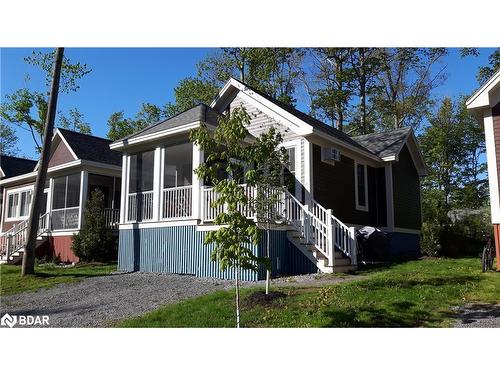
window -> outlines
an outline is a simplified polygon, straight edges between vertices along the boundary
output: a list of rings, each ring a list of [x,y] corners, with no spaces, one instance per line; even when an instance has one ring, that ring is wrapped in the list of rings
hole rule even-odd
[[[192,175],[193,171],[192,162],[192,143],[184,143],[165,147],[164,158],[164,165],[163,188],[170,188],[191,185],[192,183]]]
[[[356,209],[366,211],[368,210],[368,195],[367,172],[367,165],[355,163],[355,181]]]
[[[30,209],[32,197],[32,189],[8,193],[7,204],[7,218],[12,219],[16,219],[25,218],[29,216]]]
[[[153,190],[154,159],[154,150],[137,153],[130,155],[129,189],[129,193],[145,192]]]
[[[58,209],[74,207],[78,207],[80,199],[80,174],[78,173],[72,175],[55,178],[53,184],[54,184],[53,195],[53,209]]]

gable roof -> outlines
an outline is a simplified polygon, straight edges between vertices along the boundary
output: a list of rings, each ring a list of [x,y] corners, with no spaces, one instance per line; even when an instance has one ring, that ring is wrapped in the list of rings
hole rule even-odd
[[[492,107],[497,104],[500,100],[500,90],[498,90],[494,96],[490,98],[490,92],[495,91],[495,89],[500,87],[500,70],[498,70],[478,89],[474,92],[472,96],[466,101],[466,105],[468,109],[477,109],[483,107],[490,106]]]
[[[405,144],[410,133],[412,131],[410,127],[403,128],[379,133],[375,133],[353,137],[354,140],[378,156],[382,159],[398,155],[404,144]]]
[[[109,146],[112,142],[111,140],[81,133],[65,129],[59,128],[57,130],[74,153],[77,159],[92,161],[102,163],[121,166],[122,158],[122,154],[116,151],[110,150]]]
[[[1,174],[2,178],[8,178],[28,173],[33,171],[38,161],[33,160],[4,155],[0,155],[0,164]]]
[[[175,128],[176,127],[189,124],[196,122],[204,122],[213,125],[217,125],[217,120],[220,113],[205,104],[199,104],[195,106],[171,117],[151,125],[133,134],[118,140],[116,142],[131,140],[144,136]]]
[[[290,105],[284,103],[261,91],[253,87],[234,78],[231,78],[229,82],[234,81],[256,93],[280,108],[287,112],[314,128],[330,135],[339,140],[348,144],[353,147],[358,149],[358,150],[371,153],[369,149],[360,144],[346,133],[342,132],[335,128],[326,124],[319,120],[301,111]],[[212,106],[216,104],[217,100],[216,98],[212,104]]]

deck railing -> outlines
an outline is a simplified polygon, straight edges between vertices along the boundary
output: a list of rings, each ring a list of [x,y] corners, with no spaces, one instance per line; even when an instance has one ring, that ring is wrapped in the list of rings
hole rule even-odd
[[[106,227],[107,227],[111,229],[118,229],[118,227],[120,219],[120,209],[106,208],[104,210],[104,215]]]
[[[190,185],[188,186],[184,186],[171,188],[167,188],[163,189],[162,194],[162,219],[186,218],[192,216],[192,186]]]
[[[145,221],[152,220],[153,216],[153,191],[146,191],[148,192],[130,193],[128,196],[128,204],[127,221]]]

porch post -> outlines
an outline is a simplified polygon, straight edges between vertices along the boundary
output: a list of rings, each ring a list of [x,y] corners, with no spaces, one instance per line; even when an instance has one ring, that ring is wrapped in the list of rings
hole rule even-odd
[[[120,223],[123,224],[126,222],[127,206],[128,203],[127,194],[128,163],[128,155],[123,153],[122,160],[122,166],[121,190],[120,219]]]
[[[304,158],[302,163],[301,153],[299,153],[299,157],[301,161],[301,168],[300,173],[303,173],[304,177],[303,185],[305,190],[304,198],[305,202],[304,203],[308,205],[312,205],[313,195],[313,144],[307,140],[303,140],[303,152]],[[297,197],[297,199],[301,200],[302,196]]]
[[[386,197],[386,201],[387,221],[386,226],[390,232],[394,231],[394,217],[393,194],[393,183],[392,164],[385,165],[385,175]]]
[[[194,171],[203,163],[204,157],[204,153],[198,145],[193,144],[192,163],[193,170],[192,173],[192,218],[198,220],[202,220],[202,206],[201,208],[202,200],[201,196],[202,192],[203,181],[199,179]]]
[[[153,216],[152,221],[159,221],[161,216],[161,206],[160,208],[162,188],[161,184],[162,162],[162,146],[157,146],[154,152],[154,164],[153,187]]]
[[[80,189],[79,220],[79,224],[78,229],[81,229],[83,224],[84,219],[83,216],[84,211],[87,200],[88,192],[88,173],[86,170],[82,170],[81,173]]]
[[[53,190],[53,178],[49,178],[49,185],[47,197],[47,210],[46,212],[48,213],[47,222],[46,226],[48,231],[51,231],[52,221],[51,223],[52,210]]]

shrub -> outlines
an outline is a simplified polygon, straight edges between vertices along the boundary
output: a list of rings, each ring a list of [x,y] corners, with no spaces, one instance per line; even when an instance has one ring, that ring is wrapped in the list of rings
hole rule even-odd
[[[116,259],[116,238],[111,229],[107,228],[104,215],[104,194],[99,190],[94,190],[91,194],[84,211],[84,221],[81,230],[73,236],[72,250],[82,261],[106,261]]]

